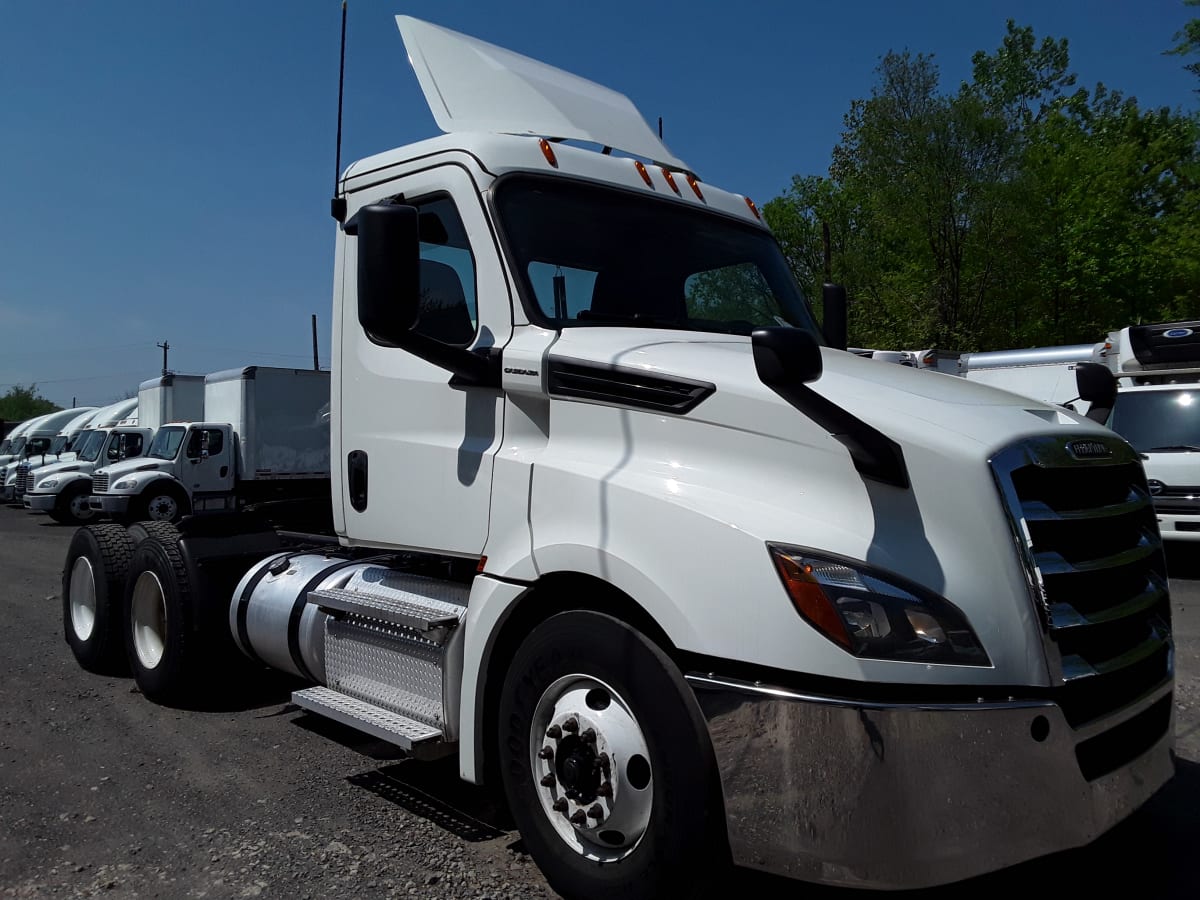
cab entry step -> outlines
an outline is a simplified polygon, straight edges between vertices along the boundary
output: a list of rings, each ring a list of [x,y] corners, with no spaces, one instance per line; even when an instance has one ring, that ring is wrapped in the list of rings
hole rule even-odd
[[[368,702],[350,696],[329,688],[319,686],[293,692],[291,702],[302,708],[396,745],[416,755],[429,745],[440,744],[443,736],[440,729]]]
[[[461,602],[450,602],[418,591],[428,579],[413,579],[414,585],[405,585],[403,589],[392,588],[387,594],[345,589],[323,589],[310,592],[307,601],[332,614],[350,614],[411,629],[437,641],[458,624],[465,608],[465,595],[469,592],[465,587],[461,588],[462,598]],[[448,586],[434,582],[444,592]]]

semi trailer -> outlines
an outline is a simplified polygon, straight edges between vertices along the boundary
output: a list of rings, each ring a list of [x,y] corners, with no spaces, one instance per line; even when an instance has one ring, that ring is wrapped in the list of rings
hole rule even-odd
[[[98,412],[89,430],[84,433],[83,444],[73,459],[37,468],[28,474],[28,484],[22,492],[23,508],[35,512],[46,513],[58,523],[79,525],[94,518],[95,513],[90,509],[89,500],[92,490],[92,474],[95,468],[125,459],[140,457],[148,447],[153,436],[153,430],[137,426],[136,399],[109,406]],[[19,482],[16,490],[23,490]]]
[[[90,510],[111,518],[175,522],[187,513],[236,510],[247,504],[318,497],[329,503],[329,372],[254,366],[211,374],[200,381],[202,408],[193,410],[197,420],[173,419],[158,427],[145,457],[104,466],[93,474]],[[174,398],[175,410],[182,410],[181,398]]]
[[[137,526],[91,525],[76,532],[64,565],[64,635],[81,664],[102,672],[127,667],[149,699],[176,704],[215,689],[234,654],[308,681],[293,703],[399,746],[419,760],[455,753],[461,778],[502,788],[525,845],[557,891],[572,898],[696,896],[725,861],[831,885],[911,888],[950,882],[1091,841],[1142,805],[1173,775],[1173,671],[1169,597],[1160,539],[1138,455],[1117,435],[1071,412],[966,381],[873,364],[828,345],[753,201],[705,182],[664,145],[625,96],[496,46],[408,17],[396,21],[442,136],[353,163],[337,178],[330,427],[332,535],[325,539],[267,528],[249,509]]]

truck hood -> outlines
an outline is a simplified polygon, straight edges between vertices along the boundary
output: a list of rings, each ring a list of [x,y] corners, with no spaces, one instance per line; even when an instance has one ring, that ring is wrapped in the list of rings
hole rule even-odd
[[[173,460],[150,459],[145,457],[135,457],[113,463],[96,470],[96,474],[105,474],[109,476],[111,482],[124,475],[144,471],[169,471],[173,464]]]
[[[52,475],[80,471],[86,468],[90,472],[91,464],[81,462],[75,459],[63,460],[31,469],[31,472],[36,472],[39,479],[51,476]]]
[[[1173,487],[1193,487],[1200,486],[1200,452],[1188,451],[1143,453],[1143,464],[1148,478]]]
[[[944,456],[985,460],[996,450],[1023,437],[1055,430],[1111,432],[1090,420],[1066,410],[949,375],[862,359],[850,353],[823,348],[823,376],[807,386],[902,444],[932,450]],[[553,360],[589,362],[712,383],[716,392],[688,414],[690,418],[839,452],[840,445],[758,379],[750,341],[748,337],[625,329],[567,329],[548,353]]]

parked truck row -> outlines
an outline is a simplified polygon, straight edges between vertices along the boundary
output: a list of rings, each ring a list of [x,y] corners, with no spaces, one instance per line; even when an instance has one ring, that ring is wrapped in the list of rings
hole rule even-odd
[[[332,382],[324,387],[323,444],[310,443],[313,407],[259,374],[206,378],[204,421],[161,425],[144,456],[95,469],[89,508],[167,518],[157,484],[171,484],[180,524],[91,524],[76,531],[62,573],[64,635],[80,664],[95,671],[128,671],[152,701],[192,703],[247,667],[280,669],[310,684],[292,694],[295,705],[393,743],[419,759],[455,754],[461,778],[502,789],[525,844],[556,890],[571,898],[697,896],[724,860],[814,882],[905,889],[949,882],[1091,841],[1143,804],[1172,777],[1174,730],[1171,614],[1162,544],[1140,455],[1117,434],[1072,411],[956,378],[870,363],[824,337],[776,242],[750,199],[709,184],[662,143],[626,96],[476,39],[401,15],[396,23],[442,136],[373,156],[339,173],[335,196]],[[302,532],[270,516],[279,486],[321,475],[329,527]],[[263,432],[294,436],[282,453]]]

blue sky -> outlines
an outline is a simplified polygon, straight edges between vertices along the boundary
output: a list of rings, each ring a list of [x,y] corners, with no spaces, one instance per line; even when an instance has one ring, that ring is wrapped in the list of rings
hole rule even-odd
[[[0,394],[12,383],[37,381],[44,395],[61,404],[108,402],[158,373],[162,355],[154,343],[168,339],[172,369],[201,374],[245,364],[311,366],[310,314],[318,313],[321,362],[328,366],[333,232],[328,206],[333,177],[340,4],[335,0],[104,3],[0,0]],[[1150,105],[1197,109],[1199,82],[1161,52],[1195,10],[1176,0],[951,0],[833,3],[746,0],[736,3],[664,0],[654,4],[350,0],[343,162],[437,133],[405,55],[392,15],[404,12],[477,36],[608,85],[630,96],[650,122],[664,116],[666,143],[707,181],[766,202],[786,188],[794,174],[824,173],[850,99],[869,95],[878,58],[892,48],[934,53],[947,88],[969,77],[971,53],[999,45],[1007,17],[1070,42],[1073,66],[1085,86],[1101,81]]]

